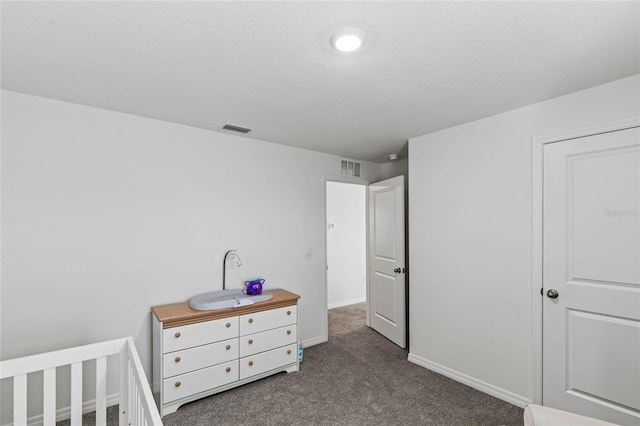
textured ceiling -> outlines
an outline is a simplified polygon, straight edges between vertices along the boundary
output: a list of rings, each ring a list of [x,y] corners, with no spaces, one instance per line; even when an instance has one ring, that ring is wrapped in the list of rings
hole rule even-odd
[[[14,2],[2,1],[2,88],[219,131],[225,122],[253,128],[248,137],[364,160],[384,162],[388,154],[399,152],[409,138],[593,86],[640,72],[640,2],[308,2]],[[368,37],[357,54],[340,54],[329,46],[331,32],[346,26],[362,28]]]

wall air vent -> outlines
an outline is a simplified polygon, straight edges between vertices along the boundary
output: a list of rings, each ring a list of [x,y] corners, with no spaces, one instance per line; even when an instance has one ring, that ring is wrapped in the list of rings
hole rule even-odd
[[[241,133],[245,134],[251,131],[252,129],[239,126],[230,124],[225,124],[222,128],[223,130],[227,130]]]
[[[341,172],[340,170],[341,175],[360,177],[360,163],[348,160],[341,160]]]

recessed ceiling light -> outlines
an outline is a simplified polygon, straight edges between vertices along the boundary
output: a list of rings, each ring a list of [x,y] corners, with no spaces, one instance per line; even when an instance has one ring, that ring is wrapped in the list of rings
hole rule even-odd
[[[347,34],[339,37],[335,40],[334,47],[339,50],[343,52],[351,52],[357,50],[361,46],[362,40],[358,37],[354,35]]]
[[[362,30],[355,28],[345,28],[334,33],[331,38],[331,43],[333,47],[342,52],[354,52],[360,48],[364,40],[364,33]]]

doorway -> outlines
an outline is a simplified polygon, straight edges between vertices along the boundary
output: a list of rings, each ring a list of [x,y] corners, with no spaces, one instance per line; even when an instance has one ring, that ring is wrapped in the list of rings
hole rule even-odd
[[[365,325],[365,316],[361,315],[365,308],[367,287],[366,283],[367,277],[367,213],[366,206],[367,198],[367,185],[330,181],[326,181],[326,219],[327,263],[327,307],[329,315],[329,337],[344,328],[360,327]]]
[[[402,348],[407,347],[407,289],[405,253],[405,177],[401,175],[371,184],[335,181],[327,181],[325,185],[326,219],[326,303],[327,313],[326,320],[327,340],[331,335],[332,317],[346,315],[356,319],[347,326],[369,326]],[[349,306],[353,312],[342,312]]]

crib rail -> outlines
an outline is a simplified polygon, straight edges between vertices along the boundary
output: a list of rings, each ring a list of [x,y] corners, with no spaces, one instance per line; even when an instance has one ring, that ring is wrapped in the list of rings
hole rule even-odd
[[[82,394],[83,378],[82,369],[84,361],[96,360],[96,425],[106,425],[107,393],[107,357],[115,355],[119,355],[120,365],[119,425],[124,426],[162,425],[153,397],[132,338],[130,337],[24,357],[0,362],[0,379],[13,378],[13,425],[27,425],[27,373],[43,371],[43,425],[56,425],[56,367],[71,365],[71,426],[82,425]]]

